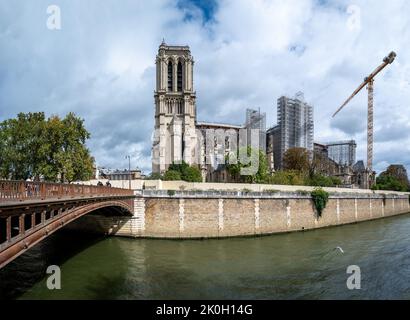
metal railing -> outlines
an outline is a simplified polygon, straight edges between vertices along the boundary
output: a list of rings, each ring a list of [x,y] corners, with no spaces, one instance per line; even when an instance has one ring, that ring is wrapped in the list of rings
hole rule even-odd
[[[128,189],[116,188],[105,186],[82,185],[76,184],[66,184],[42,182],[20,181],[16,181],[0,180],[0,203],[14,201],[39,200],[48,200],[66,198],[102,197],[105,196],[133,196],[133,191]]]

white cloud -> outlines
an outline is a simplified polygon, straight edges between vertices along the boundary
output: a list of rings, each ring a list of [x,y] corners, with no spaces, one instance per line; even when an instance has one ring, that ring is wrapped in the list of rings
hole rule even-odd
[[[404,0],[388,1],[363,0],[354,2],[360,9],[360,29],[349,28],[348,2],[303,0],[293,1],[245,1],[223,0],[218,3],[213,19],[205,21],[195,5],[179,6],[173,1],[73,1],[54,1],[61,6],[62,30],[51,32],[45,27],[47,1],[26,2],[4,1],[0,4],[0,120],[14,116],[18,112],[45,110],[49,114],[54,113],[63,114],[73,111],[84,117],[92,135],[89,145],[101,165],[122,168],[128,166],[124,155],[134,153],[134,164],[150,171],[150,137],[153,126],[153,93],[155,81],[155,55],[163,36],[169,44],[189,44],[195,60],[194,82],[197,93],[198,119],[242,124],[246,107],[259,107],[267,113],[268,126],[276,123],[276,99],[283,94],[291,95],[300,90],[304,91],[306,100],[315,106],[315,138],[319,141],[355,138],[358,143],[358,158],[365,158],[366,142],[366,91],[361,92],[334,120],[330,117],[338,107],[391,50],[398,52],[397,60],[379,75],[375,83],[375,168],[381,170],[389,162],[404,162],[410,171],[409,151],[410,141],[407,124],[410,119],[410,57],[407,53],[410,49],[410,3]]]

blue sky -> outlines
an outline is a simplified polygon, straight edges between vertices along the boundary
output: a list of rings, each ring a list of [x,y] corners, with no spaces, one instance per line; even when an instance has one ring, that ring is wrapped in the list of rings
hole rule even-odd
[[[71,110],[83,117],[92,137],[88,144],[99,165],[117,168],[127,168],[126,155],[131,153],[133,166],[139,166],[149,173],[151,165],[151,137],[154,115],[155,56],[163,37],[168,44],[189,45],[195,60],[194,73],[194,84],[197,95],[198,120],[240,124],[244,122],[246,108],[258,108],[267,113],[267,126],[276,124],[276,100],[281,95],[293,96],[298,91],[304,91],[306,100],[314,106],[315,140],[319,142],[343,139],[356,139],[358,159],[365,159],[366,145],[366,117],[367,93],[365,89],[333,120],[331,115],[369,73],[382,62],[383,57],[393,50],[397,52],[397,60],[379,75],[375,83],[375,169],[384,170],[389,163],[404,163],[410,171],[410,41],[410,2],[405,0],[382,1],[378,0],[336,1],[300,0],[221,0],[207,1],[203,0],[105,1],[55,0],[51,2],[61,7],[62,29],[53,31],[46,28],[48,1],[0,0],[0,120],[16,116],[17,112],[45,111],[47,115],[56,114],[63,116]]]
[[[201,10],[203,17],[204,24],[205,23],[211,22],[213,18],[218,4],[216,0],[179,0],[178,3],[178,7],[182,9],[183,10],[188,8],[188,12],[186,18],[191,19],[193,16],[189,14],[189,9],[193,6],[194,6]]]

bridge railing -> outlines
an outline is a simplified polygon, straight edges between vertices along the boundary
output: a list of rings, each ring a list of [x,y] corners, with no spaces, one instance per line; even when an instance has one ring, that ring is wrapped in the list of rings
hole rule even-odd
[[[122,196],[133,195],[133,191],[128,189],[114,188],[112,187],[87,185],[69,184],[23,181],[16,181],[0,180],[0,202],[35,200],[42,200],[67,198],[90,197],[113,196]]]

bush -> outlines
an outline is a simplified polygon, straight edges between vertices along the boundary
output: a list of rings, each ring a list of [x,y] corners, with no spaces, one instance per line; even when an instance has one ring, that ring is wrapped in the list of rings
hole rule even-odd
[[[325,191],[322,188],[318,187],[320,188],[316,188],[311,192],[311,196],[318,215],[320,218],[322,215],[322,213],[327,204],[329,196],[329,193]]]
[[[306,179],[306,185],[321,187],[331,187],[333,186],[333,182],[331,178],[320,174],[315,174],[311,177]]]
[[[181,180],[181,176],[180,172],[173,170],[168,170],[164,175],[164,180],[166,181],[170,181]]]
[[[303,176],[300,172],[293,170],[290,170],[286,171],[279,171],[275,172],[272,176],[268,177],[267,181],[269,184],[286,185],[302,185],[304,184],[304,180]]]
[[[174,196],[175,195],[175,191],[173,190],[168,190],[167,192],[168,196]]]
[[[199,169],[195,167],[187,167],[181,174],[182,181],[183,180],[189,182],[202,182],[202,178],[201,173]]]
[[[161,174],[159,173],[152,173],[144,179],[149,180],[162,180],[163,178]]]
[[[168,171],[165,173],[164,178],[166,180],[181,180],[189,182],[202,182],[202,178],[200,170],[197,167],[193,166],[189,166],[186,162],[182,161],[182,163],[178,164],[174,163],[170,165]],[[168,177],[168,173],[171,172],[171,178],[167,179]],[[178,177],[178,179],[175,178]]]
[[[372,190],[383,190],[402,191],[408,191],[406,186],[404,182],[399,181],[396,177],[384,175],[382,177],[382,175],[376,178],[376,184],[372,186]]]
[[[337,177],[330,176],[326,176],[319,174],[315,174],[311,177],[305,179],[305,183],[306,185],[322,187],[334,187],[342,184],[342,181]]]
[[[333,177],[330,177],[333,183],[333,185],[334,187],[342,185],[342,180],[340,178],[332,176]]]
[[[226,156],[225,161],[227,170],[229,174],[234,180],[238,182],[249,183],[264,183],[268,176],[268,168],[267,159],[265,153],[261,150],[249,146],[243,147],[237,150],[236,154],[237,160],[237,164],[229,163],[230,157],[231,154]],[[242,170],[250,169],[250,165],[258,163],[258,170],[252,174],[245,174],[241,175]],[[242,163],[240,158],[240,154],[245,153],[245,151],[250,161],[249,163]]]

